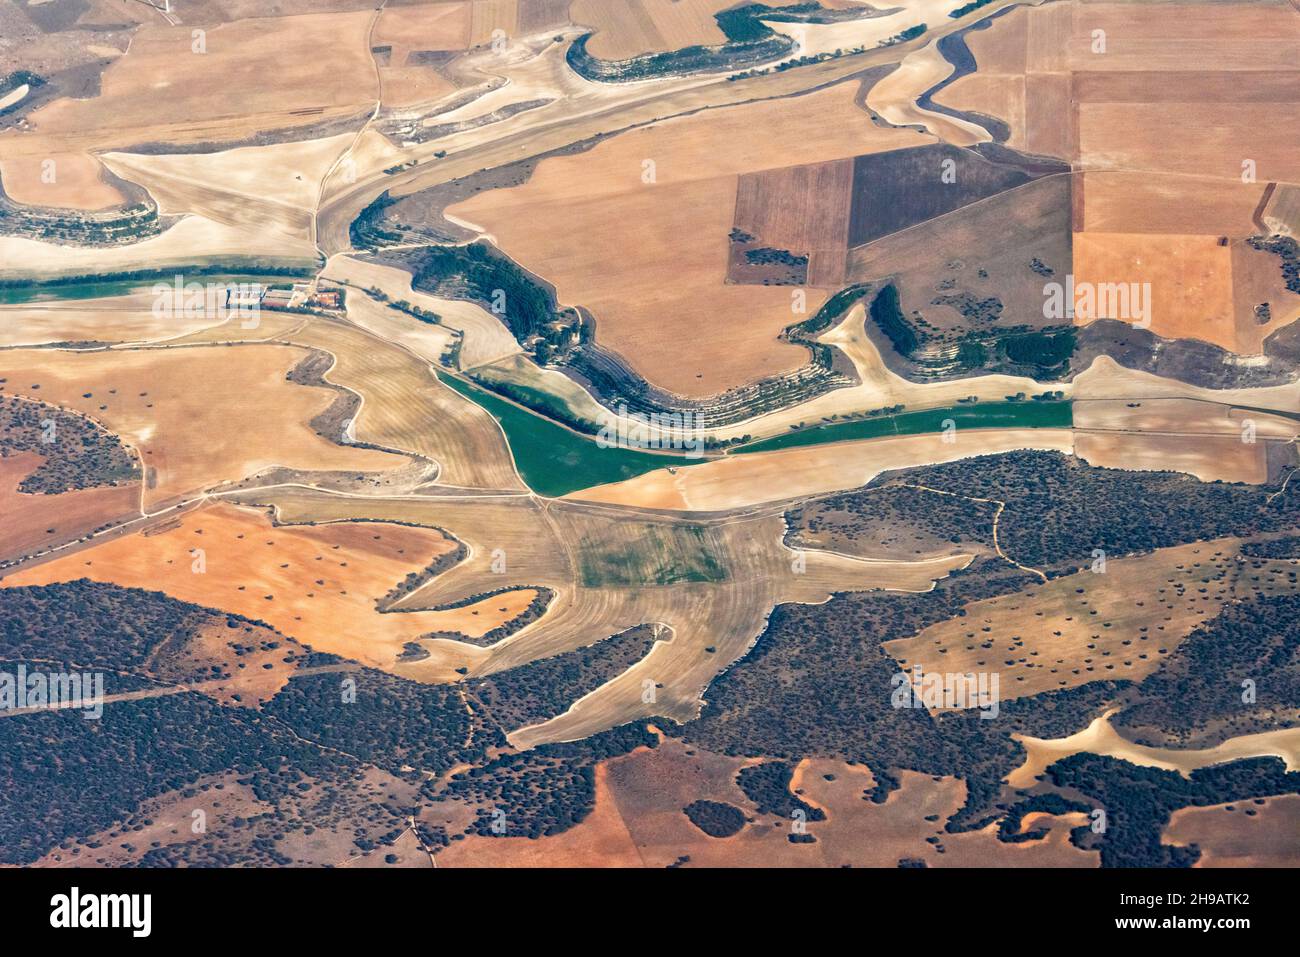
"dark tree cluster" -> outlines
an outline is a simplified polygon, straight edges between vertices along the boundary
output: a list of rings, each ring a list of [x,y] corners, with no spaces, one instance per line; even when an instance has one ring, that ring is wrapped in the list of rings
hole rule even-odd
[[[119,485],[139,478],[138,463],[116,436],[84,416],[41,403],[0,395],[0,458],[23,452],[37,453],[45,458],[43,463],[19,483],[19,490],[24,493],[56,494],[73,490]]]

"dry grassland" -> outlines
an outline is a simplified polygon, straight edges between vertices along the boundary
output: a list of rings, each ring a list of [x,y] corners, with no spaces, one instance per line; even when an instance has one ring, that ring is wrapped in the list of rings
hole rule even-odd
[[[275,235],[285,243],[284,255],[312,256],[311,225],[320,180],[352,141],[351,133],[318,139],[256,147],[245,147],[209,153],[167,155],[108,153],[102,159],[117,174],[146,188],[165,214],[195,213],[209,220],[246,231],[251,236]]]
[[[159,235],[132,244],[107,247],[85,247],[63,246],[10,236],[0,237],[0,278],[29,278],[35,275],[84,275],[136,270],[154,270],[175,267],[181,268],[208,263],[224,263],[245,258],[290,260],[304,267],[311,266],[313,251],[309,243],[300,241],[287,245],[283,234],[275,230],[256,232],[192,215],[185,218]]]
[[[97,150],[144,142],[183,143],[239,139],[267,130],[313,124],[325,119],[349,115],[373,104],[376,95],[373,64],[365,34],[374,12],[362,11],[234,21],[205,30],[206,53],[193,52],[192,26],[147,25],[134,35],[129,53],[115,61],[104,73],[100,95],[89,100],[59,99],[29,117],[35,136],[16,137],[19,141],[36,139]],[[211,99],[215,90],[222,92],[218,100]]]
[[[699,465],[654,471],[625,481],[571,493],[568,498],[646,508],[704,512],[720,512],[860,487],[885,471],[953,461],[961,458],[1025,449],[1039,449],[1070,453],[1073,449],[1073,433],[1066,429],[1016,429],[982,430],[960,430],[954,443],[945,443],[941,434],[906,435],[725,457]]]
[[[1129,402],[1165,398],[1189,398],[1216,405],[1230,405],[1244,408],[1300,412],[1300,383],[1293,382],[1275,386],[1229,389],[1209,389],[1121,366],[1109,356],[1098,356],[1089,367],[1074,378],[1074,398],[1078,400],[1122,400]]]
[[[704,396],[803,365],[807,358],[803,349],[776,340],[780,330],[803,317],[793,312],[790,289],[724,285],[739,174],[787,165],[791,155],[812,163],[930,142],[916,132],[878,129],[854,103],[856,84],[846,83],[793,99],[762,102],[681,117],[608,139],[586,153],[543,160],[530,181],[518,187],[484,193],[451,207],[451,214],[482,225],[508,255],[556,286],[560,301],[588,306],[598,319],[597,340],[622,355],[653,383],[683,395]],[[642,182],[645,160],[654,161],[655,183]],[[824,297],[809,293],[808,315]]]
[[[1017,594],[982,600],[966,606],[964,616],[933,625],[911,637],[886,641],[881,647],[907,671],[919,665],[924,673],[998,673],[1002,701],[1074,687],[1096,680],[1140,680],[1158,667],[1198,625],[1218,614],[1225,604],[1251,596],[1259,588],[1293,590],[1286,577],[1297,565],[1288,561],[1265,562],[1266,568],[1257,572],[1240,563],[1237,540],[1225,539],[1156,550],[1145,556],[1109,560],[1104,574],[1086,570],[1025,589]],[[1272,579],[1262,587],[1250,580],[1251,574]]]
[[[154,503],[245,477],[274,466],[302,469],[380,470],[402,466],[402,458],[384,452],[341,447],[315,434],[307,424],[335,399],[330,390],[294,385],[283,378],[307,354],[302,349],[277,345],[244,346],[75,353],[47,350],[15,350],[0,352],[0,373],[6,393],[40,399],[90,416],[140,451],[147,474],[146,503]]]

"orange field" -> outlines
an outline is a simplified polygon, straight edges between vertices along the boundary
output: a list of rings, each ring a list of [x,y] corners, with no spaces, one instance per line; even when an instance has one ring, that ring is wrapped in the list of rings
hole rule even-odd
[[[375,602],[412,572],[419,572],[455,545],[435,530],[374,522],[274,527],[265,514],[224,504],[205,507],[151,533],[128,536],[18,572],[3,581],[6,586],[42,584],[84,577],[131,587],[160,589],[179,599],[268,622],[281,631],[320,651],[337,654],[374,667],[392,668],[405,643],[433,631],[462,630],[475,638],[515,616],[533,597],[531,590],[496,596],[466,607],[436,612],[378,612]],[[204,571],[194,572],[194,549],[203,549]]]

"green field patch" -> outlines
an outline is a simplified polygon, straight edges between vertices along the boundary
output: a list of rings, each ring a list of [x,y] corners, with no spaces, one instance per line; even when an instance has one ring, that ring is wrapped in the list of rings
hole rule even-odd
[[[542,495],[556,497],[581,489],[625,480],[660,468],[695,464],[702,460],[679,455],[600,446],[595,439],[583,436],[463,380],[438,371],[439,380],[488,411],[502,426],[521,477],[530,488]]]
[[[946,420],[951,420],[957,428],[1068,428],[1072,426],[1072,403],[1058,400],[1044,401],[1023,400],[969,405],[905,412],[893,415],[829,423],[768,438],[735,448],[728,454],[742,454],[888,436],[942,432]]]
[[[695,582],[722,582],[728,577],[719,556],[719,548],[711,531],[700,525],[662,525],[646,523],[630,529],[622,525],[619,541],[594,542],[586,539],[582,541],[580,574],[585,587],[640,587]]]

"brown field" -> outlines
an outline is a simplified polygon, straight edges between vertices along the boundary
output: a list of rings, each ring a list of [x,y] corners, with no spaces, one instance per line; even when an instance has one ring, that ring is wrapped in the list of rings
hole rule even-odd
[[[1267,251],[1255,249],[1246,243],[1235,243],[1232,248],[1232,274],[1236,339],[1240,352],[1258,354],[1263,352],[1263,343],[1270,335],[1300,318],[1300,295],[1288,289],[1280,257]],[[1262,324],[1256,314],[1256,307],[1267,302],[1269,309],[1269,320]]]
[[[1062,429],[1007,429],[999,430],[962,430],[954,443],[944,443],[940,435],[908,435],[732,456],[675,470],[657,470],[632,479],[571,493],[566,498],[591,502],[616,503],[635,507],[705,512],[723,511],[788,500],[863,486],[884,471],[952,461],[974,455],[994,454],[1017,449],[1042,449],[1070,452],[1074,446],[1072,432]]]
[[[731,0],[628,0],[614,5],[605,0],[574,0],[570,7],[572,22],[592,28],[596,31],[588,42],[588,51],[601,59],[626,59],[640,54],[670,51],[697,44],[714,45],[723,43],[726,39],[718,26],[713,14],[735,5]]]
[[[954,306],[932,304],[935,295],[965,291],[978,298],[994,296],[1003,304],[1003,316],[1043,325],[1044,279],[1028,266],[1036,257],[1062,277],[1072,270],[1072,237],[1070,229],[1070,202],[1073,176],[1066,174],[1045,177],[849,250],[847,276],[851,282],[893,280],[898,288],[903,309],[920,311],[928,322],[939,328],[967,328],[971,324]],[[989,235],[1000,237],[996,245],[986,242]]]
[[[805,351],[776,339],[781,329],[804,316],[793,313],[790,289],[724,285],[739,175],[786,165],[791,154],[811,163],[929,142],[916,132],[879,129],[854,103],[856,84],[844,83],[794,99],[760,102],[680,117],[606,140],[588,152],[543,160],[531,180],[522,186],[483,193],[450,208],[452,214],[483,226],[524,267],[556,285],[561,302],[583,304],[597,316],[597,341],[619,353],[655,384],[683,395],[708,395],[805,364]],[[643,161],[655,162],[656,183],[642,183]],[[824,297],[810,290],[806,303],[809,316]],[[709,328],[714,334],[701,339],[698,329]]]
[[[1150,172],[1090,171],[1076,176],[1081,200],[1076,206],[1075,230],[1104,233],[1198,235],[1244,237],[1259,232],[1253,218],[1264,189],[1261,183],[1248,184],[1209,176],[1191,176]]]
[[[409,53],[421,51],[450,51],[467,49],[470,44],[471,1],[450,3],[434,3],[385,8],[376,23],[372,38],[372,46],[392,46],[391,65],[405,66]]]
[[[1195,627],[1218,614],[1224,604],[1252,595],[1259,585],[1250,581],[1251,570],[1242,570],[1236,540],[1224,539],[1157,550],[1144,556],[1109,560],[1104,574],[1086,570],[1031,587],[1017,594],[982,600],[966,607],[964,616],[935,624],[911,637],[886,641],[881,647],[907,671],[918,665],[927,673],[998,673],[1001,701],[1073,687],[1095,680],[1139,680],[1157,669]],[[1286,579],[1295,562],[1267,562],[1268,589],[1295,589]]]
[[[838,288],[844,284],[844,265],[847,248],[851,189],[853,184],[853,163],[849,158],[825,163],[768,170],[740,176],[738,183],[734,221],[734,227],[756,237],[757,244],[808,256],[808,286]]]
[[[1075,455],[1094,467],[1152,471],[1182,471],[1207,482],[1218,481],[1262,484],[1268,481],[1267,446],[1262,440],[1253,444],[1244,443],[1239,435],[1190,437],[1185,435],[1110,433],[1076,431],[1075,436]]]
[[[1262,215],[1263,222],[1268,230],[1292,236],[1300,234],[1300,186],[1279,183]]]
[[[1213,236],[1191,235],[1114,234],[1086,232],[1074,236],[1074,274],[1078,283],[1150,283],[1150,331],[1165,338],[1195,338],[1235,352],[1255,351],[1238,342],[1233,300],[1232,249]],[[1124,316],[1104,317],[1076,316],[1076,324],[1083,325],[1095,318],[1129,318]]]
[[[1060,6],[1065,10],[1055,12],[1058,43],[1064,20],[1073,14],[1070,40],[1061,46],[1068,51],[1069,68],[1076,71],[1152,71],[1180,73],[1197,64],[1212,64],[1218,71],[1293,71],[1298,66],[1292,53],[1300,31],[1293,7],[1281,0],[1234,5],[1230,18],[1209,15],[1206,5],[1179,3],[1099,3],[1051,4],[1041,12]],[[1108,41],[1104,55],[1091,52],[1091,30],[1105,29]]]
[[[1300,867],[1300,851],[1296,847],[1295,836],[1300,830],[1300,796],[1284,796],[1197,808],[1184,808],[1174,812],[1162,835],[1163,843],[1185,845],[1197,844],[1203,855],[1195,867]]]
[[[381,470],[401,466],[402,458],[384,452],[342,447],[315,434],[307,424],[335,399],[331,390],[294,385],[283,378],[307,354],[302,349],[278,345],[244,346],[75,353],[46,350],[13,350],[0,352],[0,376],[8,393],[36,398],[91,416],[139,450],[148,475],[146,501],[152,503],[246,477],[273,466],[302,469]]]
[[[1281,120],[1285,107],[1274,103],[1161,102],[1157,103],[1080,103],[1078,158],[1088,168],[1162,171],[1211,176],[1241,182],[1243,159],[1255,160],[1257,181],[1300,181],[1300,132]],[[1189,128],[1198,131],[1194,137],[1185,135]]]
[[[0,561],[8,561],[32,553],[40,548],[76,539],[104,525],[139,514],[140,491],[137,483],[115,487],[75,490],[55,495],[27,494],[18,491],[18,484],[41,464],[43,458],[33,453],[21,453],[0,459],[0,514],[5,518],[0,525]]]
[[[432,66],[409,63],[407,58],[413,53],[427,51],[462,51],[470,47],[471,2],[415,5],[385,8],[376,24],[372,39],[372,47],[391,46],[388,64],[380,66],[385,106],[399,108],[437,99],[453,91],[455,86]]]
[[[128,536],[18,572],[3,580],[6,586],[42,584],[85,577],[131,587],[159,589],[179,599],[261,620],[317,650],[337,654],[369,666],[391,670],[405,643],[433,631],[461,631],[475,638],[515,616],[533,597],[531,590],[496,596],[471,605],[444,611],[378,612],[375,602],[412,572],[418,572],[455,546],[437,530],[365,522],[306,527],[274,527],[265,514],[218,503],[186,515],[173,526],[148,534]],[[207,571],[197,575],[192,568],[192,549],[203,548]]]
[[[788,840],[790,821],[760,814],[735,783],[737,771],[755,760],[726,757],[686,746],[666,737],[657,748],[639,750],[597,765],[595,809],[581,824],[563,834],[539,839],[466,837],[438,855],[439,867],[505,866],[666,866],[687,857],[686,867],[894,867],[904,858],[921,858],[929,866],[1096,866],[1096,854],[1071,847],[1065,819],[1041,840],[1012,845],[998,841],[993,827],[957,834],[945,833],[942,825],[965,801],[963,782],[900,771],[900,787],[881,805],[865,800],[862,792],[875,784],[867,768],[831,759],[804,761],[791,785],[800,787],[803,801],[823,809],[827,819],[806,825],[815,842],[795,845]],[[750,820],[738,834],[727,838],[710,838],[692,824],[681,809],[698,799],[723,801],[741,809]],[[926,842],[932,835],[940,839],[937,846]]]

